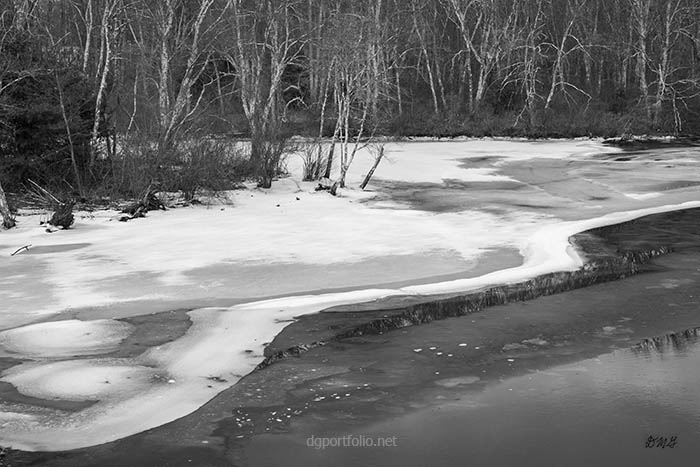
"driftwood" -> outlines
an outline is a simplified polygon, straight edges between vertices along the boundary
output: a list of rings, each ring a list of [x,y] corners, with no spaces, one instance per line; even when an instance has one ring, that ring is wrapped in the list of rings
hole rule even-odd
[[[129,216],[121,216],[118,220],[125,222],[132,219],[144,217],[148,211],[155,210],[166,210],[165,206],[158,197],[155,190],[150,185],[141,198],[135,202],[125,207],[122,211],[123,214],[127,214]]]
[[[60,204],[55,207],[55,210],[50,220],[49,219],[49,224],[66,229],[70,228],[74,221],[74,216],[72,212],[75,202],[74,200],[70,200]]]
[[[325,177],[318,181],[319,182],[316,188],[315,187],[315,191],[327,191],[331,189],[332,185],[332,184],[331,180]]]
[[[27,250],[33,245],[29,244],[21,247],[14,251],[10,256],[14,256],[20,252],[20,251],[25,250]]]

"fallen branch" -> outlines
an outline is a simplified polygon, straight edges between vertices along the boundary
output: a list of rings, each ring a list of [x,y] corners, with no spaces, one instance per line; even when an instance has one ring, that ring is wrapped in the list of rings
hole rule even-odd
[[[24,246],[23,246],[18,249],[9,256],[14,256],[18,253],[23,250],[27,250],[33,245],[29,244]]]
[[[43,198],[43,200],[46,204],[50,204],[52,202],[58,205],[63,204],[63,203],[47,190],[42,187],[37,183],[30,179],[27,179],[30,184],[32,185],[36,192],[38,198]]]
[[[162,201],[157,197],[157,192],[153,186],[149,185],[140,198],[135,202],[129,205],[122,210],[122,213],[126,215],[120,217],[119,220],[125,222],[136,218],[145,217],[146,213],[152,210],[166,210],[166,208]]]
[[[62,201],[47,190],[31,179],[27,179],[30,184],[30,191],[35,199],[52,211],[53,213],[48,223],[56,227],[60,227],[66,229],[70,228],[74,222],[74,216],[72,213],[75,203],[75,199],[69,199]]]

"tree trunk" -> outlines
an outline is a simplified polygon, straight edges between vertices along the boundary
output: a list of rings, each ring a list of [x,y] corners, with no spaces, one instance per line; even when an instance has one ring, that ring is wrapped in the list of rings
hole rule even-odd
[[[384,155],[384,148],[382,147],[377,157],[376,158],[374,163],[372,167],[365,177],[363,181],[360,186],[361,189],[364,190],[367,184],[368,184],[376,169]]]
[[[345,183],[346,175],[348,170],[348,166],[347,165],[343,165],[342,164],[341,169],[340,177],[338,181],[340,188],[345,188]]]
[[[111,16],[106,6],[102,21],[103,21],[101,32],[103,39],[105,51],[102,67],[99,85],[97,92],[95,103],[94,121],[91,136],[90,165],[91,169],[95,163],[99,149],[99,130],[103,115],[103,104],[107,87],[107,82],[110,71],[112,59],[112,47],[113,47],[109,22],[112,21]]]
[[[401,96],[402,91],[401,88],[400,73],[398,67],[395,69],[396,87],[396,93],[398,110],[398,114],[401,115],[403,114],[402,95]]]
[[[340,128],[340,118],[338,118],[336,122],[336,127],[335,127],[333,135],[331,139],[330,146],[328,151],[327,162],[325,170],[324,177],[330,179],[331,175],[334,155],[335,149],[335,145],[339,134]]]
[[[667,3],[666,8],[664,22],[664,29],[663,40],[660,53],[661,55],[661,61],[656,71],[658,76],[656,98],[653,107],[653,122],[654,126],[658,126],[663,103],[666,98],[668,90],[668,83],[671,72],[670,67],[670,54],[672,46],[672,40],[673,32],[672,27],[676,11],[672,9],[671,3]]]
[[[634,20],[636,24],[637,34],[637,52],[636,71],[638,76],[640,93],[643,101],[643,106],[646,113],[647,121],[650,121],[652,116],[649,100],[649,87],[646,75],[646,70],[648,62],[647,51],[647,38],[649,30],[649,24],[650,4],[649,0],[634,0],[632,14]]]
[[[330,178],[331,174],[334,154],[335,143],[335,139],[332,139],[328,152],[327,161],[324,176],[324,178]]]
[[[88,1],[86,7],[85,25],[86,33],[85,43],[84,48],[83,54],[82,71],[86,75],[88,66],[90,54],[93,25],[94,18],[92,6],[93,2]]]
[[[2,228],[9,229],[15,226],[15,221],[10,211],[2,185],[0,183],[0,216],[2,219]]]
[[[79,193],[81,197],[85,197],[85,192],[83,186],[79,168],[77,162],[71,128],[70,125],[70,121],[67,114],[64,97],[62,85],[57,74],[55,76],[57,88],[59,96],[59,102],[64,123],[70,151],[71,163]]]

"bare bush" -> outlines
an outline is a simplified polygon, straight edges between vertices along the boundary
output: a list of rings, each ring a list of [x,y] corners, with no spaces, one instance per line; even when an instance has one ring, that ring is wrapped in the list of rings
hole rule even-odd
[[[181,191],[185,200],[190,201],[195,198],[200,190],[207,190],[215,193],[234,188],[237,183],[249,175],[251,170],[249,161],[245,158],[242,150],[236,144],[229,141],[224,141],[207,138],[195,142],[189,147],[183,150],[180,159],[176,177],[174,181],[173,191]]]
[[[276,130],[272,130],[267,134],[253,134],[251,140],[251,149],[250,162],[253,170],[258,181],[258,187],[263,188],[270,188],[272,184],[272,180],[280,174],[282,164],[286,155],[294,151],[295,147],[290,141],[281,131]]]
[[[301,156],[303,160],[303,181],[313,181],[321,179],[322,171],[327,165],[327,157],[324,153],[325,145],[320,141],[313,142],[304,144],[301,149]]]
[[[74,222],[74,216],[72,212],[75,205],[75,200],[71,198],[67,199],[60,199],[34,181],[29,179],[29,187],[28,189],[29,197],[34,199],[40,205],[53,212],[48,224],[65,229],[70,228]]]
[[[253,176],[253,167],[241,147],[236,141],[211,138],[203,138],[184,142],[172,147],[167,151],[159,151],[155,144],[136,139],[124,145],[114,166],[115,173],[113,179],[117,182],[114,189],[121,196],[139,199],[153,187],[157,187],[159,191],[180,192],[187,201],[192,201],[202,190],[217,192],[235,188],[240,181]]]

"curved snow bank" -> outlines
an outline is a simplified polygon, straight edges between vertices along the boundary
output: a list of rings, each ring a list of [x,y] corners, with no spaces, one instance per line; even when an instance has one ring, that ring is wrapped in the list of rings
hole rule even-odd
[[[316,312],[335,305],[366,301],[399,294],[430,294],[471,290],[489,285],[523,281],[542,274],[579,268],[584,263],[569,242],[569,237],[582,231],[631,220],[646,215],[700,206],[700,201],[617,213],[588,220],[558,223],[541,228],[521,247],[525,260],[523,265],[474,278],[395,289],[372,289],[341,293],[290,297],[249,303],[226,308],[202,308],[189,313],[194,324],[183,337],[165,345],[153,348],[134,359],[92,359],[57,362],[43,361],[24,363],[4,372],[1,379],[15,385],[21,393],[34,397],[73,400],[99,400],[93,405],[78,412],[31,408],[21,404],[3,404],[0,416],[0,437],[2,444],[25,450],[66,450],[104,443],[170,422],[195,410],[255,368],[262,358],[265,343],[270,341],[295,317]],[[91,322],[78,324],[45,323],[53,327],[51,347],[55,355],[75,351],[73,339],[66,339],[82,327],[100,329],[105,323]],[[15,335],[31,335],[39,324],[14,330]],[[36,349],[16,344],[15,349],[31,352]]]
[[[469,291],[489,285],[519,282],[544,274],[561,271],[573,271],[583,266],[583,261],[569,242],[570,237],[581,232],[609,225],[625,222],[648,215],[671,211],[700,207],[700,201],[692,201],[674,205],[668,205],[623,212],[612,213],[599,217],[585,220],[565,222],[546,226],[535,233],[521,251],[525,260],[521,266],[494,272],[479,277],[407,287],[401,289],[404,293],[415,294],[431,294]]]

